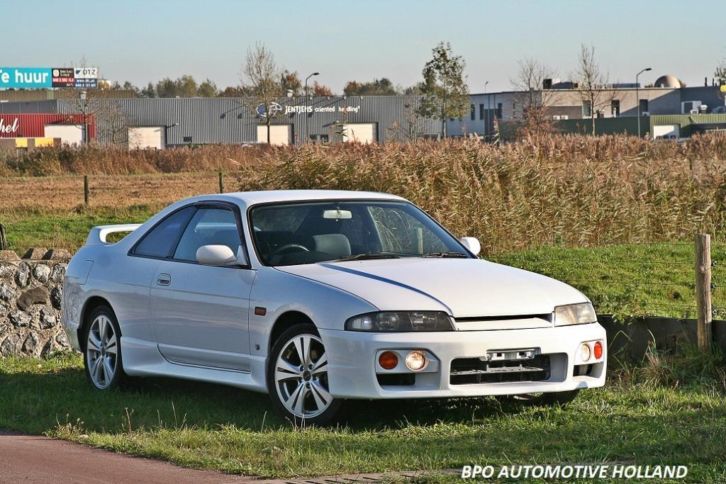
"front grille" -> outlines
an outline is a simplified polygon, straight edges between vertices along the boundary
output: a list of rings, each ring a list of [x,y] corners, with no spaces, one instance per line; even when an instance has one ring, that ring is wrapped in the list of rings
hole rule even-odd
[[[550,378],[550,355],[538,355],[531,359],[523,360],[510,360],[486,361],[479,358],[465,358],[455,359],[451,362],[450,383],[451,385],[513,382],[528,382],[545,381]]]

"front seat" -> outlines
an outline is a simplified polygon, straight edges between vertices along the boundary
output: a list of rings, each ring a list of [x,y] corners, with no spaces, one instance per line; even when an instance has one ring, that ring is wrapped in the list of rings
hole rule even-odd
[[[349,239],[344,234],[334,234],[313,235],[314,246],[314,250],[318,252],[322,252],[336,258],[340,258],[349,257],[351,254],[351,247]]]

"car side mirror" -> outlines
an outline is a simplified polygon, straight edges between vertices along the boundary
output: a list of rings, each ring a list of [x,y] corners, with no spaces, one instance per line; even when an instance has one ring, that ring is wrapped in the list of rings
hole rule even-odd
[[[196,252],[196,258],[198,263],[202,265],[217,266],[230,266],[239,264],[237,257],[229,247],[225,245],[205,245],[198,248]]]
[[[481,251],[481,245],[477,238],[473,237],[463,237],[459,239],[459,240],[466,249],[470,251],[473,255],[478,256]]]

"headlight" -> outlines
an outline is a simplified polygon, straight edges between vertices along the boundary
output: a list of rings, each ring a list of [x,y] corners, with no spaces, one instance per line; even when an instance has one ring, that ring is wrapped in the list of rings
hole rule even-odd
[[[554,316],[554,324],[557,326],[579,324],[592,323],[597,322],[597,317],[594,309],[591,303],[587,302],[588,303],[583,303],[560,306],[555,307]]]
[[[453,331],[453,327],[449,316],[444,312],[433,311],[399,312],[401,311],[391,312],[388,311],[363,314],[348,319],[345,324],[345,329],[352,331],[387,332],[413,332],[418,331],[425,332],[448,331]]]

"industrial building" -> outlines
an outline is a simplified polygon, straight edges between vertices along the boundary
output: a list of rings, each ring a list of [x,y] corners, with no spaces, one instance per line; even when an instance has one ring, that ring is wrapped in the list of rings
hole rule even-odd
[[[131,149],[172,147],[205,144],[248,144],[269,142],[275,145],[299,144],[304,142],[329,143],[354,141],[364,143],[399,141],[441,136],[441,124],[438,120],[420,117],[416,112],[421,100],[420,96],[372,96],[286,97],[271,105],[269,125],[264,106],[242,98],[164,98],[110,97],[107,91],[90,91],[87,98],[76,91],[51,90],[42,94],[31,91],[0,91],[0,140],[0,146],[7,148],[23,148],[61,143],[79,144],[89,140],[126,145]],[[723,89],[717,86],[685,87],[675,76],[662,76],[651,86],[642,87],[635,84],[614,84],[598,89],[596,106],[585,100],[575,83],[546,80],[541,89],[526,92],[512,91],[471,94],[468,116],[446,121],[448,136],[475,136],[491,139],[492,135],[512,131],[523,118],[528,105],[534,102],[541,106],[560,131],[590,133],[590,115],[595,112],[597,133],[638,133],[656,138],[679,138],[701,131],[726,128],[726,112]]]
[[[89,137],[103,143],[127,143],[130,148],[163,148],[169,146],[208,144],[243,144],[268,142],[268,128],[264,109],[238,98],[130,98],[118,99],[98,98],[84,101],[64,99],[0,103],[0,119],[6,126],[20,123],[19,132],[23,133],[23,120],[17,117],[30,115],[45,116],[50,114],[66,116],[66,124],[75,126],[77,135],[63,138],[63,142],[77,142],[84,131],[83,124],[78,122],[79,118],[91,119],[95,122],[94,130],[88,129]],[[440,122],[415,115],[420,96],[369,96],[341,97],[286,98],[272,105],[269,138],[272,145],[298,144],[305,140],[322,143],[355,141],[365,143],[409,140],[420,137],[436,137],[440,130]],[[47,126],[45,136],[58,128]],[[14,134],[0,131],[0,138]],[[59,120],[54,119],[48,126],[55,126]]]

